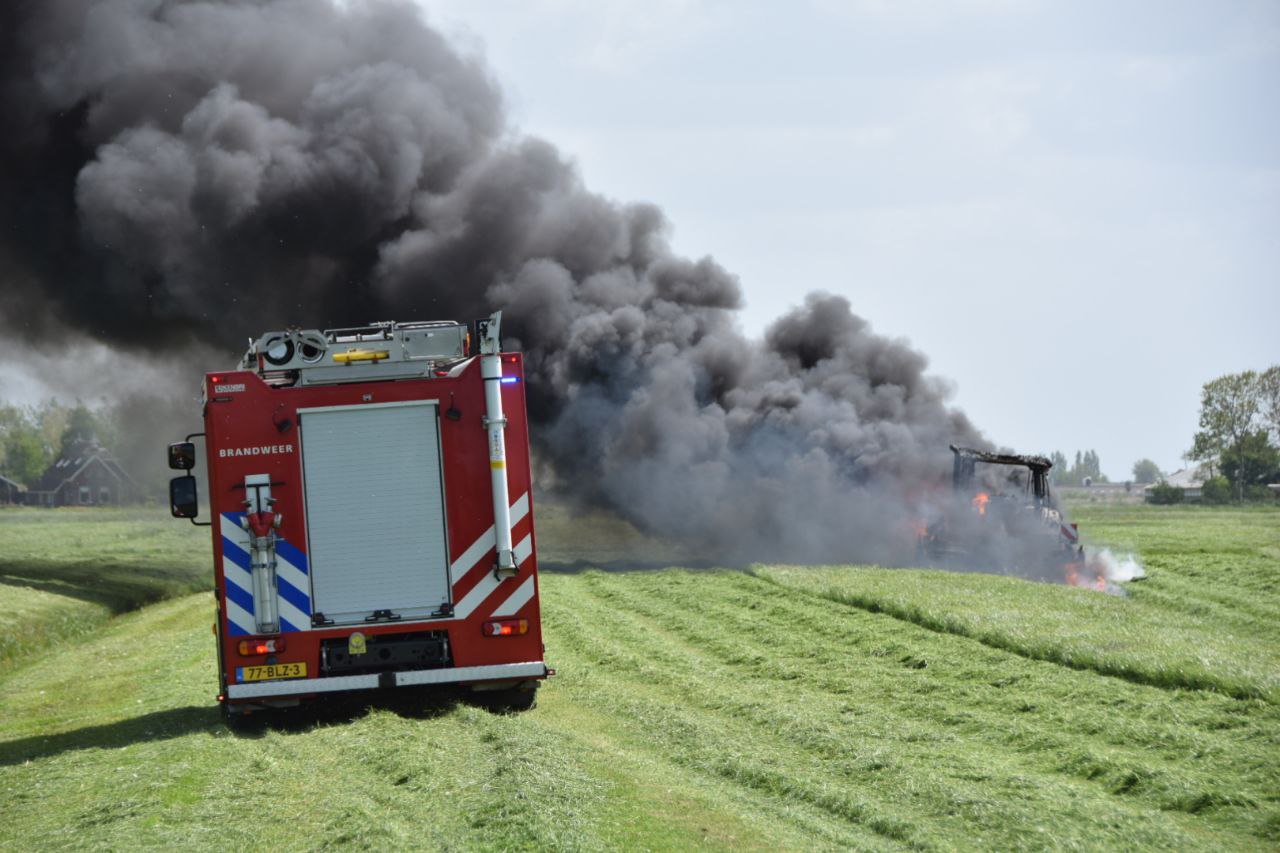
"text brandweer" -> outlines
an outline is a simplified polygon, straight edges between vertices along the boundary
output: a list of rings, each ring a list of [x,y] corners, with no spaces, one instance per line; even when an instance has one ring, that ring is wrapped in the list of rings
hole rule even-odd
[[[275,454],[292,453],[294,449],[292,443],[283,445],[270,445],[236,448],[228,448],[220,449],[218,454],[220,458],[228,457],[251,456]]]

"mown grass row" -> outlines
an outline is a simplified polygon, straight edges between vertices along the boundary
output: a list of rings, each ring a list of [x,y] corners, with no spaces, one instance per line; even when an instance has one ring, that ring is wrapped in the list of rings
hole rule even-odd
[[[1103,596],[1087,590],[1029,584],[1019,580],[929,571],[851,571],[846,567],[756,567],[756,573],[767,580],[872,612],[880,612],[938,631],[966,637],[1025,656],[1166,688],[1214,690],[1239,698],[1261,698],[1280,703],[1280,641],[1271,640],[1280,621],[1280,513],[1273,509],[1164,512],[1154,508],[1136,507],[1095,511],[1083,527],[1092,538],[1136,548],[1148,571],[1148,579],[1127,585],[1128,597]]]
[[[1213,696],[1179,696],[1026,660],[949,637],[919,636],[920,629],[870,614],[841,615],[839,605],[799,601],[755,579],[727,576],[716,588],[726,596],[707,597],[705,577],[676,575],[615,584],[613,578],[579,577],[584,592],[602,599],[598,623],[575,612],[573,627],[592,679],[639,686],[662,711],[631,710],[648,727],[685,714],[679,730],[691,730],[689,757],[707,772],[731,773],[750,785],[763,784],[911,846],[951,846],[975,834],[994,846],[1040,846],[1049,835],[1089,846],[1107,841],[1121,846],[1188,843],[1210,822],[1244,845],[1249,832],[1268,837],[1277,819],[1269,794],[1278,782],[1274,708]],[[732,743],[751,744],[752,761],[733,758]],[[831,800],[823,791],[843,791],[843,799]],[[1184,837],[1183,823],[1199,827]],[[812,641],[816,630],[827,644]]]
[[[0,672],[61,641],[89,635],[112,617],[149,603],[211,587],[212,574],[207,531],[161,517],[154,509],[6,509],[0,512]]]
[[[1164,688],[1214,690],[1236,697],[1280,701],[1280,648],[1258,644],[1260,621],[1238,612],[1231,618],[1221,617],[1211,605],[1182,609],[1162,588],[1136,589],[1128,600],[1091,591],[1032,583],[1013,578],[952,575],[937,571],[905,570],[891,574],[877,571],[854,572],[842,567],[758,567],[754,571],[763,579],[870,612],[886,614],[938,632],[954,634],[1030,658]]]
[[[1137,584],[1132,591],[1138,600],[1158,600],[1171,611],[1206,616],[1242,625],[1248,630],[1280,622],[1280,507],[1211,508],[1205,507],[1157,507],[1135,506],[1103,511],[1086,507],[1076,514],[1086,535],[1096,541],[1107,542],[1140,554],[1154,583]]]
[[[686,772],[657,750],[637,750],[612,709],[602,711],[574,702],[567,691],[549,690],[532,713],[499,716],[447,697],[429,702],[410,694],[368,710],[356,702],[275,720],[259,732],[235,733],[222,726],[210,698],[215,688],[205,595],[155,605],[116,620],[96,638],[64,648],[41,664],[0,677],[0,785],[7,794],[0,849],[25,849],[32,838],[44,849],[285,847],[291,849],[687,849],[704,845],[742,850],[812,847],[813,831],[775,822],[765,797],[744,800],[733,788]]]
[[[291,716],[243,736],[224,729],[216,714],[210,595],[184,597],[110,620],[84,641],[62,645],[0,671],[0,787],[7,792],[0,848],[25,849],[34,838],[47,848],[208,847],[527,849],[830,849],[1153,848],[1254,849],[1280,844],[1280,708],[1264,691],[1228,690],[1222,684],[1265,685],[1277,638],[1260,626],[1270,605],[1258,593],[1277,566],[1271,529],[1233,520],[1230,541],[1199,549],[1194,571],[1213,573],[1215,559],[1257,561],[1249,586],[1255,610],[1231,609],[1232,584],[1211,584],[1205,597],[1163,543],[1157,516],[1137,516],[1106,535],[1144,539],[1144,557],[1168,559],[1126,599],[988,576],[938,575],[847,567],[825,570],[579,572],[584,556],[544,547],[547,562],[573,570],[543,574],[543,594],[549,661],[560,670],[531,713],[499,716],[446,696],[428,703],[410,693],[367,710],[359,702]],[[1158,686],[1027,653],[1037,643],[1109,656],[1148,676],[1205,642],[1204,672],[1227,672],[1221,684]],[[994,630],[1014,648],[838,600],[827,588],[873,591],[974,630]],[[144,554],[145,535],[109,526],[65,531],[99,554]],[[1220,541],[1212,516],[1202,516],[1201,541]],[[558,528],[553,519],[539,534],[565,535],[582,521]],[[192,545],[193,561],[207,563],[207,541]],[[1204,638],[1215,620],[1232,639]]]
[[[0,510],[0,673],[63,640],[86,637],[112,617],[150,603],[212,587],[208,533],[164,518],[156,508],[98,510],[21,508]]]

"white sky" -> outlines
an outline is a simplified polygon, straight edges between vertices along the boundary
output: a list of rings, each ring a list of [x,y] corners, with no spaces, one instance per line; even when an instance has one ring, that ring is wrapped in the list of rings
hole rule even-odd
[[[1280,2],[1037,2],[1033,0],[816,0],[766,3],[677,0],[420,0],[432,20],[469,51],[484,55],[506,93],[516,129],[547,138],[578,163],[589,187],[612,198],[658,202],[674,223],[674,247],[688,256],[711,255],[740,278],[749,302],[742,321],[752,335],[814,288],[844,294],[880,333],[907,338],[931,357],[932,371],[957,383],[955,400],[993,440],[1025,452],[1095,448],[1112,480],[1128,479],[1133,461],[1148,455],[1167,471],[1178,468],[1196,427],[1200,384],[1220,374],[1280,363]]]

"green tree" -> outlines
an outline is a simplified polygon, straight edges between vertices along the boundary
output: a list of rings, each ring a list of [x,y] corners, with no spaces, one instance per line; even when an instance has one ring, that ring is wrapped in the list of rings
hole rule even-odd
[[[43,439],[39,409],[6,405],[0,407],[0,472],[11,479],[29,486],[34,484],[52,461],[53,450]]]
[[[1149,484],[1157,482],[1163,475],[1155,462],[1144,457],[1133,464],[1133,481],[1139,484]]]
[[[4,471],[6,476],[28,487],[34,485],[40,478],[50,463],[50,458],[36,431],[28,428],[11,431],[4,444]]]
[[[1249,486],[1266,484],[1280,481],[1280,451],[1269,443],[1267,430],[1263,429],[1248,433],[1232,446],[1224,456],[1221,468],[1222,472],[1235,488],[1238,496],[1243,494]]]
[[[1270,432],[1276,443],[1280,445],[1280,365],[1274,365],[1259,375],[1258,382],[1261,416],[1263,424]]]
[[[76,407],[70,411],[65,429],[60,438],[59,456],[67,455],[75,443],[85,441],[96,440],[99,430],[98,418],[87,408],[78,401]]]
[[[108,412],[96,413],[80,403],[71,408],[52,399],[35,406],[0,405],[0,471],[10,478],[29,486],[34,485],[55,460],[69,451],[74,441],[96,438],[105,442],[115,436],[114,419]]]
[[[1053,466],[1050,471],[1050,476],[1051,482],[1055,485],[1061,485],[1066,483],[1066,478],[1069,472],[1065,456],[1060,451],[1053,451],[1050,456],[1050,460]]]
[[[1260,391],[1257,374],[1252,370],[1236,374],[1229,374],[1210,381],[1203,386],[1199,424],[1200,429],[1195,436],[1192,452],[1194,458],[1202,460],[1218,455],[1225,466],[1228,449],[1236,447],[1252,428],[1260,410]],[[1243,495],[1242,486],[1237,486],[1237,496]]]
[[[1102,473],[1100,463],[1100,458],[1097,452],[1091,449],[1085,453],[1085,461],[1086,471],[1084,475],[1090,478],[1093,483],[1103,483],[1108,482],[1106,476]]]
[[[1182,489],[1162,481],[1153,487],[1150,493],[1150,502],[1154,504],[1170,505],[1183,502],[1184,497],[1184,493]]]
[[[1201,490],[1201,501],[1206,504],[1224,504],[1230,502],[1232,490],[1230,482],[1226,477],[1219,475],[1208,479],[1203,484]]]
[[[1081,486],[1087,476],[1093,483],[1104,483],[1109,481],[1101,472],[1099,455],[1094,450],[1082,451],[1076,450],[1075,455],[1075,465],[1068,466],[1066,457],[1062,453],[1054,451],[1049,458],[1054,464],[1051,474],[1053,483],[1057,485],[1070,486]]]
[[[72,410],[54,400],[49,400],[30,410],[32,421],[51,460],[55,459],[61,446],[62,437],[66,431]]]
[[[16,429],[20,428],[25,422],[23,409],[12,405],[0,404],[0,471],[13,478],[7,467],[7,447],[10,437]]]

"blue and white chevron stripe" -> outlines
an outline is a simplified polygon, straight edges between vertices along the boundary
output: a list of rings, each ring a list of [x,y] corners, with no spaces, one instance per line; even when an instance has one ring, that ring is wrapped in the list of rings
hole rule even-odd
[[[221,531],[229,635],[236,636],[255,634],[253,585],[250,564],[249,533],[239,525],[244,512],[221,514]],[[278,605],[282,631],[296,631],[308,629],[311,625],[310,581],[306,554],[283,538],[276,541]]]

